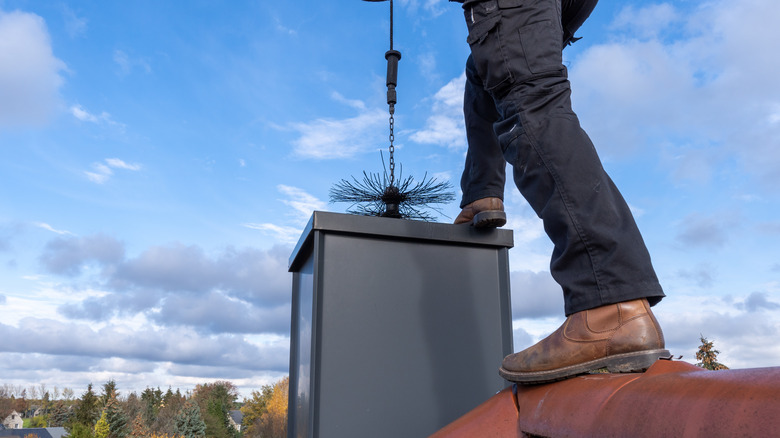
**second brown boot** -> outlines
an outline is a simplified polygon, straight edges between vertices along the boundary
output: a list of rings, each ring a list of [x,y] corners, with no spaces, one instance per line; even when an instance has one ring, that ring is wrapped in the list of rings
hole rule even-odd
[[[501,199],[496,197],[489,197],[477,200],[465,206],[455,220],[453,224],[462,224],[469,223],[477,228],[491,228],[500,227],[506,224],[506,215],[504,211],[503,203]]]

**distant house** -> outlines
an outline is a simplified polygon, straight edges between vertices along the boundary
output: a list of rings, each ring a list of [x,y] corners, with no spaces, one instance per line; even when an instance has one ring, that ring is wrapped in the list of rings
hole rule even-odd
[[[243,418],[243,413],[239,410],[230,410],[228,414],[228,419],[230,424],[239,432],[241,431],[241,427]]]
[[[37,405],[29,405],[29,406],[23,413],[22,411],[22,416],[25,418],[31,418],[35,416],[36,416],[36,412],[40,409]]]
[[[3,420],[2,424],[8,429],[21,429],[23,426],[23,419],[21,415],[17,411],[13,410],[11,414]]]

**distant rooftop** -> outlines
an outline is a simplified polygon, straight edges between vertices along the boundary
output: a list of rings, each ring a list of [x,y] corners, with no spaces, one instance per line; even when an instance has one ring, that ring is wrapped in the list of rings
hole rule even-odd
[[[243,417],[243,413],[239,410],[230,410],[229,413],[230,416],[236,424],[241,425],[242,423]]]
[[[19,437],[23,438],[32,435],[39,438],[55,438],[46,428],[21,428],[19,429],[10,429],[0,430],[0,437]],[[57,437],[62,437],[62,435],[57,435]]]

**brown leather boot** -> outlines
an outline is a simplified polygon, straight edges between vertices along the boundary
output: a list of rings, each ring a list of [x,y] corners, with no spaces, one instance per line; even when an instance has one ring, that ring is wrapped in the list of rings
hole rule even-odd
[[[645,370],[657,360],[671,356],[668,350],[664,349],[664,338],[660,327],[645,298],[583,311],[570,315],[559,329],[538,343],[520,352],[509,355],[503,361],[499,374],[507,380],[526,384],[550,382],[604,368],[611,372],[640,372]]]
[[[455,220],[453,224],[459,224],[470,223],[477,228],[491,228],[500,227],[506,224],[506,215],[504,211],[503,203],[501,199],[496,197],[488,197],[473,202],[465,206]]]

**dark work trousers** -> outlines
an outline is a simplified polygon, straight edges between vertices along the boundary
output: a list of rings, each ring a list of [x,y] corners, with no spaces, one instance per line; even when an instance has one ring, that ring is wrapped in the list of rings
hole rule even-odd
[[[592,142],[584,131],[571,107],[570,86],[562,59],[562,42],[567,45],[592,8],[584,8],[584,17],[570,12],[565,32],[562,23],[561,0],[488,0],[467,2],[463,7],[469,31],[470,56],[467,60],[464,105],[468,150],[461,185],[463,192],[461,207],[484,197],[503,197],[506,161],[513,166],[514,183],[543,222],[544,228],[554,245],[550,268],[553,277],[563,288],[566,315],[604,305],[646,297],[653,306],[664,296],[651,263],[650,257],[627,203],[603,168]],[[583,0],[563,0],[564,4],[577,6]]]

